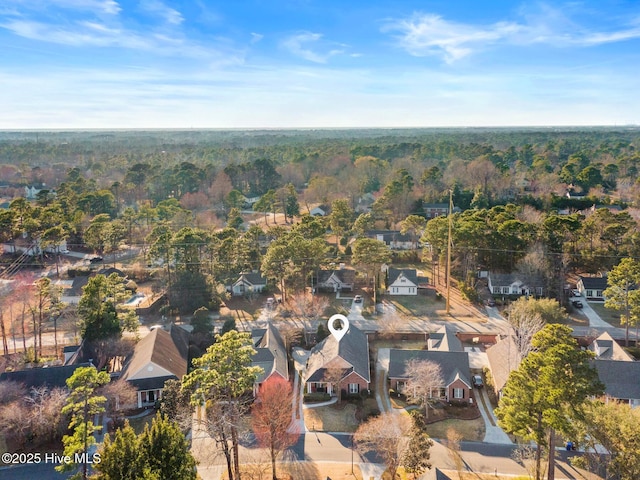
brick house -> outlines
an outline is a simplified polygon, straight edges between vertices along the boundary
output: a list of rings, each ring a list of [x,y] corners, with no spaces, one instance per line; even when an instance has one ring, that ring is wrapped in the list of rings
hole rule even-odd
[[[306,370],[303,376],[307,393],[323,392],[334,396],[342,390],[348,394],[356,394],[364,390],[370,390],[370,370],[368,336],[352,324],[347,332],[339,342],[334,336],[330,335],[312,349],[306,365]]]
[[[452,401],[468,403],[473,403],[472,386],[470,379],[470,367],[468,353],[457,351],[435,351],[390,349],[389,366],[388,376],[391,388],[402,393],[411,374],[407,370],[407,362],[414,359],[431,361],[437,363],[440,367],[444,381],[443,385],[434,387],[432,396],[446,401]]]

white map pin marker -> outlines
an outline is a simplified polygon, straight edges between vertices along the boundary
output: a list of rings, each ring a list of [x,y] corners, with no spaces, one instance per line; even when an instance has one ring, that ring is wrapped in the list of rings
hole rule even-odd
[[[347,317],[341,314],[335,314],[328,320],[328,328],[331,333],[338,342],[343,338],[347,331],[349,327],[349,321]]]

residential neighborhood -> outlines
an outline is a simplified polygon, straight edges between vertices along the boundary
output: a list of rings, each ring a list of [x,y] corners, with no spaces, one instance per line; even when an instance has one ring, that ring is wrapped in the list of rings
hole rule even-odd
[[[165,477],[239,480],[243,478],[338,479],[437,478],[463,479],[465,474],[501,476],[538,474],[550,478],[631,478],[625,469],[640,452],[626,448],[622,427],[635,429],[640,383],[637,320],[640,269],[636,249],[638,209],[631,201],[615,208],[583,206],[587,199],[539,193],[540,206],[527,197],[531,183],[492,184],[487,176],[486,192],[469,177],[463,191],[445,188],[436,167],[393,167],[371,155],[334,160],[378,187],[347,196],[317,172],[304,183],[295,179],[295,163],[279,164],[267,158],[232,163],[211,172],[192,162],[177,162],[159,178],[147,163],[122,164],[122,183],[99,189],[91,169],[75,167],[61,173],[53,195],[27,197],[24,185],[8,187],[14,197],[0,213],[4,234],[0,268],[0,319],[3,353],[0,359],[0,449],[12,455],[50,451],[85,460],[50,466],[41,478],[63,478],[66,472],[106,479],[122,477],[117,459],[126,443],[140,443],[140,455],[131,468],[164,473]],[[3,461],[0,477],[17,478],[36,473],[35,467]],[[468,167],[491,169],[476,157]],[[101,464],[86,461],[88,453],[100,455]],[[150,453],[153,442],[165,449],[161,455]],[[87,444],[73,439],[87,431]]]

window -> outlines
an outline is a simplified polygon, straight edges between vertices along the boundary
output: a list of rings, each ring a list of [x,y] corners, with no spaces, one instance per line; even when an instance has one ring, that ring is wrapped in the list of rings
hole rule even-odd
[[[586,297],[593,297],[593,290],[586,290]]]
[[[396,390],[401,393],[403,393],[406,387],[406,382],[404,381],[397,381]]]
[[[464,397],[464,389],[460,388],[454,388],[454,399],[463,399]]]
[[[601,290],[597,290],[596,293],[596,297],[602,297],[603,295],[603,294]]]
[[[406,280],[403,276],[400,280],[402,284],[403,283],[407,281]]]
[[[359,391],[359,384],[357,383],[351,383],[348,385],[349,393],[350,394],[357,394]]]
[[[150,403],[155,402],[155,393],[154,391],[150,391],[149,393],[148,391],[148,402]]]
[[[510,287],[502,287],[502,293],[505,294],[509,294],[510,292]]]
[[[502,293],[501,292],[501,288],[499,287],[493,287],[493,293],[498,294]]]

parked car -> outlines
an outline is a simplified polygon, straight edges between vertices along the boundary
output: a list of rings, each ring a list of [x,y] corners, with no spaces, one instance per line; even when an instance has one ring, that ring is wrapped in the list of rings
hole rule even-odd
[[[583,303],[580,301],[574,300],[573,302],[572,300],[572,304],[575,308],[579,308],[579,309],[583,308]]]
[[[572,289],[571,291],[571,295],[575,297],[580,297],[581,295],[581,294],[580,290],[576,289]]]
[[[483,379],[481,375],[474,375],[472,378],[472,383],[475,388],[483,388],[484,384]]]
[[[361,295],[355,295],[354,299],[354,303],[362,303],[363,300]]]
[[[103,257],[99,256],[94,256],[96,257],[93,257],[89,260],[91,264],[99,263],[103,261]]]
[[[496,306],[496,303],[494,299],[492,298],[491,298],[487,300],[487,306],[494,307]]]

